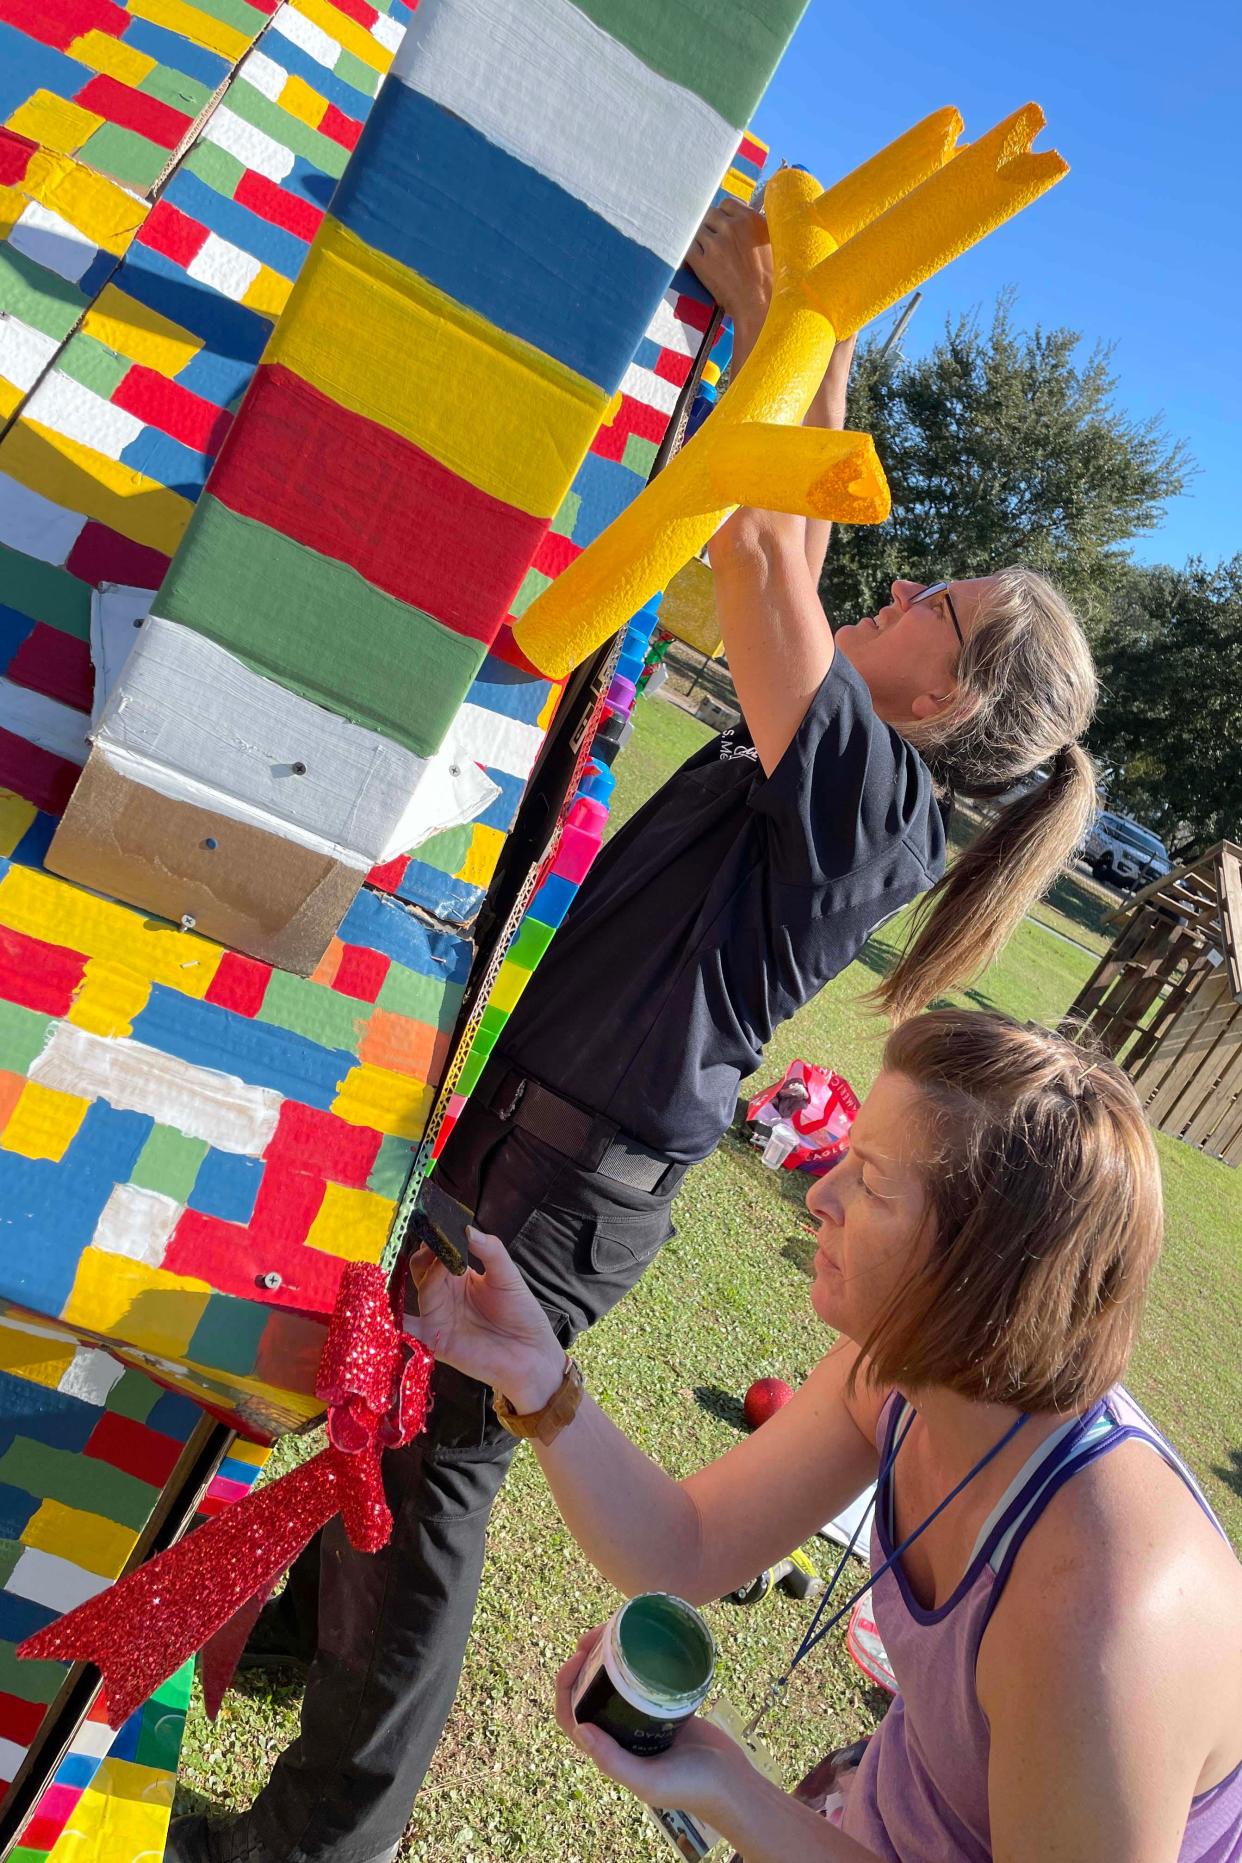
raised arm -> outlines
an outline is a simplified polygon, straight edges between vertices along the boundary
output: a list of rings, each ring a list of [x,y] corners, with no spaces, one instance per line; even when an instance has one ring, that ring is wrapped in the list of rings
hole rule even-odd
[[[762,765],[770,775],[793,738],[830,665],[833,653],[832,635],[818,597],[818,586],[832,527],[825,521],[742,508],[721,527],[709,546],[722,637],[739,702]],[[760,331],[771,293],[771,250],[763,215],[732,200],[708,213],[689,255],[694,270],[733,320],[734,332],[733,373],[743,367]],[[846,392],[854,345],[852,339],[838,346],[804,424],[839,430],[844,427]]]
[[[844,1386],[855,1348],[834,1348],[784,1410],[717,1462],[679,1483],[652,1461],[585,1395],[574,1419],[547,1445],[534,1446],[566,1525],[596,1568],[627,1596],[646,1589],[669,1589],[694,1602],[708,1602],[745,1583],[803,1541],[874,1479],[877,1459],[873,1433],[846,1400]],[[545,1316],[498,1240],[483,1236],[471,1244],[484,1270],[458,1278],[426,1259],[419,1269],[420,1317],[407,1323],[445,1362],[502,1390],[519,1415],[531,1415],[550,1402],[564,1376],[565,1356]]]

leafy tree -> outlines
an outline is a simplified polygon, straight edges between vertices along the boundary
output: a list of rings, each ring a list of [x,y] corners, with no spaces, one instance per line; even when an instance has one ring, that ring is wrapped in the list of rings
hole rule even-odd
[[[863,346],[854,366],[848,424],[873,435],[893,491],[893,515],[884,526],[838,529],[820,587],[830,614],[847,620],[872,611],[895,577],[972,576],[1014,561],[1047,571],[1064,588],[1093,634],[1127,572],[1126,541],[1159,525],[1166,501],[1182,490],[1191,465],[1183,445],[1170,441],[1156,420],[1134,420],[1118,407],[1107,347],[1079,357],[1080,334],[1068,329],[1021,331],[1014,326],[1012,292],[999,298],[988,329],[973,315],[948,323],[942,341],[918,361],[881,360],[877,342]]]
[[[1102,683],[1102,701],[1089,744],[1106,766],[1109,801],[1161,832],[1177,858],[1192,858],[1220,839],[1242,835],[1242,557],[1241,553],[1211,569],[1196,557],[1181,570],[1164,567],[1128,571],[1096,648]]]

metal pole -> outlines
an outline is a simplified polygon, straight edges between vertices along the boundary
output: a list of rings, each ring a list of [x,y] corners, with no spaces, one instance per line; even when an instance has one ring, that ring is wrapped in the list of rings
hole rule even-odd
[[[880,350],[878,360],[884,361],[904,333],[922,297],[922,291],[915,291],[900,313],[890,333]]]

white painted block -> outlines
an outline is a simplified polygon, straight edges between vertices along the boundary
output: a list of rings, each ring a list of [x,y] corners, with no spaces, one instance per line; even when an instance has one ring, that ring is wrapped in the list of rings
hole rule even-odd
[[[25,392],[34,387],[40,377],[60,348],[58,341],[34,329],[7,313],[0,313],[0,378]]]
[[[124,1374],[124,1366],[105,1350],[83,1347],[76,1352],[72,1362],[58,1382],[58,1388],[62,1393],[75,1397],[100,1408],[104,1406],[109,1392]]]
[[[670,415],[675,409],[680,390],[678,385],[656,374],[653,370],[631,362],[627,367],[621,383],[621,392],[634,398],[646,405]]]
[[[82,515],[55,504],[5,474],[0,472],[0,542],[42,561],[59,566],[63,565],[86,521]]]
[[[88,715],[0,677],[0,727],[29,742],[74,763],[84,764],[89,750],[87,736],[89,721]]]
[[[252,1085],[224,1072],[194,1065],[129,1038],[100,1037],[64,1021],[52,1025],[47,1045],[27,1070],[29,1077],[56,1089],[93,1101],[100,1098],[117,1109],[140,1112],[221,1150],[259,1158],[275,1133],[282,1096],[273,1090]]]
[[[91,1241],[94,1247],[157,1268],[162,1265],[166,1248],[184,1207],[164,1194],[132,1184],[115,1184],[97,1222]]]
[[[234,244],[209,231],[207,239],[186,269],[190,277],[209,286],[239,304],[262,268],[260,261]]]
[[[252,85],[271,101],[277,102],[288,78],[288,72],[263,52],[255,50],[251,52],[240,67],[238,75]]]
[[[246,167],[253,169],[274,181],[281,182],[292,172],[295,162],[294,152],[246,122],[226,106],[221,104],[213,113],[203,128],[203,137],[232,155]]]
[[[379,44],[389,51],[395,53],[404,37],[405,27],[387,15],[380,13],[369,29],[371,34]]]
[[[39,202],[31,201],[26,204],[8,237],[8,243],[27,257],[71,283],[78,284],[97,256],[99,247],[68,220]]]
[[[269,30],[283,36],[329,70],[333,70],[342,50],[340,43],[317,24],[298,11],[295,5],[285,3],[273,16]]]
[[[142,434],[145,423],[138,417],[114,405],[63,372],[53,371],[44,378],[24,410],[25,417],[114,461],[120,461],[123,450]]]
[[[63,1614],[105,1590],[112,1581],[89,1571],[69,1560],[33,1547],[23,1549],[6,1581],[5,1590]]]

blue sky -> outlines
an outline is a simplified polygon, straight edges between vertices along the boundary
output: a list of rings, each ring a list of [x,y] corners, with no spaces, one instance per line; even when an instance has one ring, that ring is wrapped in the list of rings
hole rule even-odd
[[[1232,0],[1186,0],[1157,8],[1150,0],[1052,0],[1043,10],[970,0],[866,0],[852,11],[829,0],[813,0],[753,124],[777,157],[804,164],[827,184],[937,106],[957,105],[971,140],[1028,98],[1040,103],[1049,121],[1037,147],[1057,146],[1071,164],[1071,173],[1054,191],[931,280],[902,347],[912,356],[936,341],[946,317],[977,306],[987,314],[1000,287],[1016,285],[1018,321],[1077,328],[1088,342],[1113,341],[1119,403],[1136,415],[1161,414],[1171,436],[1185,439],[1201,470],[1186,494],[1169,505],[1163,527],[1134,541],[1139,560],[1181,562],[1192,553],[1214,561],[1242,548],[1242,7]]]

